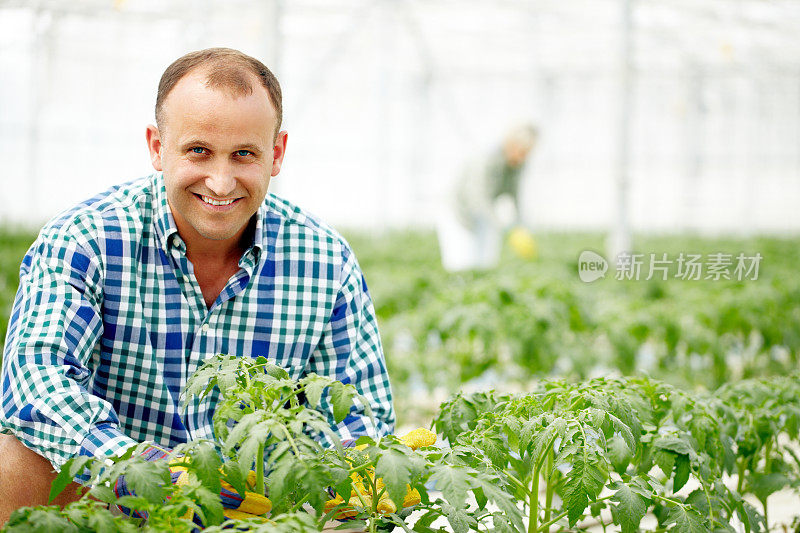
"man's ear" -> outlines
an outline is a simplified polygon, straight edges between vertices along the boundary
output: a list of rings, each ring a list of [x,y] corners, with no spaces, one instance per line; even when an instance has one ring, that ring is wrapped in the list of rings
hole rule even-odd
[[[162,146],[161,135],[157,127],[151,124],[147,126],[146,133],[146,138],[152,165],[156,171],[163,171],[161,154]]]
[[[277,136],[273,148],[273,152],[272,156],[273,160],[271,174],[272,177],[276,176],[280,171],[285,154],[288,136],[286,131],[280,131]]]

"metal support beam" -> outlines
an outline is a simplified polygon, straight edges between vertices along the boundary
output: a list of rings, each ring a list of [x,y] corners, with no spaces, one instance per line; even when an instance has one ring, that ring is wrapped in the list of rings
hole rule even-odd
[[[617,127],[617,163],[615,185],[615,218],[610,236],[606,246],[610,262],[615,263],[619,253],[632,251],[632,243],[629,208],[630,192],[630,143],[632,64],[632,6],[633,0],[621,0],[621,37],[620,60],[620,76]]]

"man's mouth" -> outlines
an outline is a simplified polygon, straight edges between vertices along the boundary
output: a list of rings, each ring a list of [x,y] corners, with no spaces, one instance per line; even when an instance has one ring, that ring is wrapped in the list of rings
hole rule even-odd
[[[194,194],[204,202],[211,205],[218,206],[226,206],[232,204],[240,198],[234,198],[221,200],[212,198],[204,195]]]

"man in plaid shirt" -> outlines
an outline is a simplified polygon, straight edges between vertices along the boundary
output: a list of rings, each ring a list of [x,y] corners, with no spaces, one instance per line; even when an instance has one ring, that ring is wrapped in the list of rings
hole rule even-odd
[[[322,407],[342,439],[391,433],[394,422],[391,392],[371,298],[356,259],[345,240],[330,227],[267,191],[270,179],[280,172],[288,137],[281,129],[281,88],[272,73],[261,62],[231,49],[210,49],[185,55],[167,68],[160,81],[156,105],[156,125],[148,126],[146,136],[155,175],[114,187],[60,215],[45,226],[23,260],[3,357],[0,434],[0,525],[19,506],[46,503],[53,474],[73,455],[115,456],[140,440],[168,447],[196,438],[211,438],[214,398],[189,404],[186,414],[179,411],[178,398],[185,380],[208,357],[218,353],[265,357],[288,369],[294,379],[312,371],[356,386],[371,404],[377,427],[355,402],[344,422],[336,425],[329,404]],[[65,490],[61,503],[75,494]]]

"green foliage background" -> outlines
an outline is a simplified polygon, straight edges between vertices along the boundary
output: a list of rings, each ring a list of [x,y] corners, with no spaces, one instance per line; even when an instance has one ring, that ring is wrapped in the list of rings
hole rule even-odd
[[[4,343],[11,309],[19,280],[19,269],[21,261],[25,253],[36,237],[37,232],[15,229],[6,229],[0,228],[0,338]],[[0,353],[0,362],[2,359],[2,353]]]
[[[605,278],[586,285],[577,277],[577,258],[582,250],[604,251],[604,237],[599,234],[537,234],[538,257],[531,261],[521,260],[506,250],[497,269],[450,274],[442,269],[435,233],[422,231],[399,231],[376,234],[345,230],[365,274],[376,308],[387,358],[398,399],[416,390],[455,392],[467,384],[486,389],[512,381],[524,383],[534,377],[561,376],[582,379],[611,371],[627,374],[646,373],[684,387],[714,389],[731,380],[762,375],[782,374],[797,368],[800,343],[800,278],[795,274],[800,261],[800,237],[705,238],[696,236],[641,236],[634,241],[637,251],[676,258],[680,252],[708,254],[719,252],[763,256],[757,281],[614,280],[613,265]],[[18,279],[19,262],[35,236],[34,231],[0,230],[0,335],[4,338]]]

